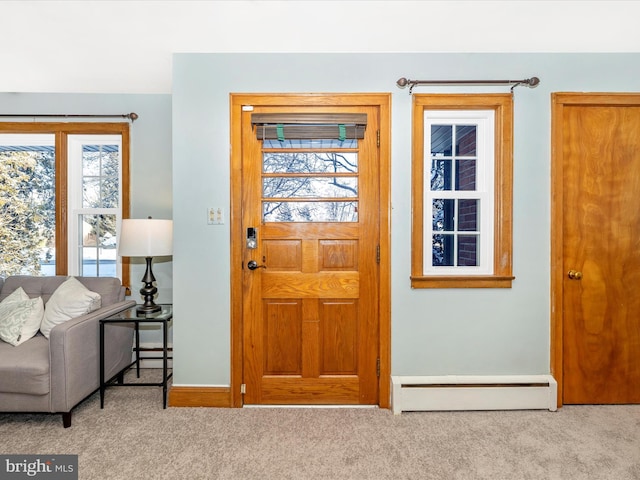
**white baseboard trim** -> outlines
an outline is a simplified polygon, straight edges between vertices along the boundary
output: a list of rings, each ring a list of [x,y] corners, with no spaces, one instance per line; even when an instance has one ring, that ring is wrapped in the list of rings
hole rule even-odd
[[[516,410],[539,409],[557,410],[557,383],[551,375],[498,375],[496,376],[392,376],[392,409],[394,414],[399,414],[404,411],[447,411],[470,410]]]

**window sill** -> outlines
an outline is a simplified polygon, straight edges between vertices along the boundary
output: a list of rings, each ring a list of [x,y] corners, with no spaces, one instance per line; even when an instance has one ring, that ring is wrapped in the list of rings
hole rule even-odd
[[[485,276],[411,276],[411,287],[415,289],[442,288],[511,288],[515,277],[511,276],[498,276],[489,275]]]

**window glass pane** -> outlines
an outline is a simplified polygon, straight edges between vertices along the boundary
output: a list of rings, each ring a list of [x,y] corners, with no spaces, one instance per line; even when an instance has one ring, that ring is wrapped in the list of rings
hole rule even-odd
[[[102,165],[102,174],[105,176],[113,176],[117,177],[119,169],[120,158],[119,145],[101,145],[102,151],[101,157]]]
[[[17,274],[38,275],[55,275],[55,158],[54,135],[28,134],[0,134],[0,176],[2,183],[0,190],[0,243],[2,250],[0,257],[0,275],[4,277]]]
[[[458,235],[458,266],[479,266],[479,237],[476,235]]]
[[[116,215],[80,215],[80,223],[82,226],[81,251],[79,268],[81,275],[100,276],[116,276]]]
[[[273,152],[265,152],[263,155],[263,173],[356,173],[358,170],[358,157],[356,152]]]
[[[460,125],[456,127],[456,156],[476,156],[476,148],[477,142],[476,131],[477,127],[474,125],[464,126]]]
[[[452,156],[452,125],[431,125],[431,155],[436,157],[441,156]]]
[[[469,160],[456,160],[456,167],[455,182],[457,191],[476,191],[477,163],[475,159],[471,159]]]
[[[263,148],[268,149],[333,149],[337,148],[352,149],[358,148],[358,139],[346,139],[343,141],[336,139],[288,139],[281,141],[274,139],[263,140]]]
[[[268,198],[334,198],[357,197],[358,193],[358,179],[354,177],[308,177],[263,177],[263,197]]]
[[[467,232],[472,231],[478,231],[478,227],[479,205],[480,201],[476,199],[460,199],[458,205],[458,230]]]
[[[263,221],[268,222],[358,222],[357,206],[358,202],[353,200],[352,202],[263,202]]]
[[[439,160],[432,160],[431,165],[431,191],[446,191],[451,190],[451,179],[452,175],[451,172],[452,160]]]
[[[100,208],[101,206],[100,181],[99,177],[83,177],[83,208]]]
[[[454,266],[454,249],[453,245],[454,235],[450,234],[434,234],[432,240],[432,266]]]
[[[101,167],[100,156],[89,153],[84,150],[82,160],[83,176],[100,176],[101,172]],[[84,146],[85,149],[88,146]]]
[[[454,199],[433,199],[432,204],[432,213],[433,231],[454,231],[454,223],[455,201]]]

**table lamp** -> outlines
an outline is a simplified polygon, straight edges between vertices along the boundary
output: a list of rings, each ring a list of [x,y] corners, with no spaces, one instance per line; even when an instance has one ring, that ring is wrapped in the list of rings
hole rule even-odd
[[[154,296],[157,292],[157,287],[152,284],[156,280],[152,271],[152,257],[157,256],[163,256],[172,255],[172,246],[173,240],[172,229],[172,220],[156,219],[149,217],[145,219],[123,219],[120,237],[118,244],[119,255],[123,257],[146,257],[146,271],[142,280],[144,286],[139,290],[144,299],[144,303],[137,308],[138,315],[143,315],[160,311],[162,306],[154,304]]]

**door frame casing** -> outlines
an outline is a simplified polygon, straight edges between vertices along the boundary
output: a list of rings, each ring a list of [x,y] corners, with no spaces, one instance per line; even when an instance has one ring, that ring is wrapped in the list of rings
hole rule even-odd
[[[565,213],[563,208],[564,198],[563,115],[563,107],[575,105],[584,106],[631,105],[640,106],[640,95],[631,93],[596,93],[556,92],[551,94],[552,118],[551,167],[551,260],[550,273],[551,277],[550,318],[550,365],[551,373],[557,382],[557,406],[561,407],[563,403],[563,371],[564,359],[563,355],[564,335],[563,321],[564,303],[564,292],[563,288],[564,278],[564,217]]]
[[[230,390],[232,407],[242,407],[243,403],[241,389],[243,381],[243,258],[244,247],[242,225],[242,203],[243,199],[242,176],[242,110],[244,105],[277,106],[373,106],[379,108],[379,182],[380,190],[379,223],[380,227],[379,244],[379,344],[378,349],[380,361],[378,384],[379,397],[378,406],[382,408],[390,408],[391,356],[390,352],[391,330],[391,286],[390,247],[391,233],[390,229],[391,215],[390,177],[391,173],[390,149],[391,133],[390,119],[391,109],[391,93],[358,94],[354,93],[309,93],[305,94],[257,93],[230,93],[230,127],[231,142],[230,171],[231,203],[230,214],[231,244],[231,267],[230,271],[231,293],[231,381]]]

